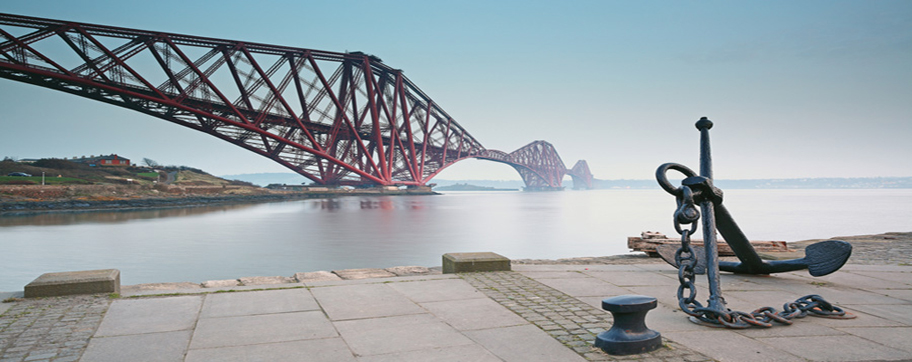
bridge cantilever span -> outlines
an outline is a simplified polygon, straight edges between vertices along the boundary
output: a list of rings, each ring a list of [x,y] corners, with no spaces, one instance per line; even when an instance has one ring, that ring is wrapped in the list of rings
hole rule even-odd
[[[139,111],[211,135],[271,159],[321,185],[423,185],[448,166],[463,159],[494,155],[397,69],[384,65],[379,58],[359,52],[341,53],[38,18],[0,13],[0,77],[53,89]],[[550,144],[537,140],[510,160],[529,187],[558,187],[566,170]]]
[[[501,151],[489,150],[475,157],[479,159],[484,159],[507,164],[513,167],[522,177],[527,190],[557,190],[562,189],[562,180],[567,171],[563,162],[553,146],[548,142],[539,140],[522,147],[509,154]]]
[[[571,175],[574,189],[593,189],[593,176],[589,170],[588,163],[584,160],[579,160],[574,166],[573,168],[567,171],[567,175]]]

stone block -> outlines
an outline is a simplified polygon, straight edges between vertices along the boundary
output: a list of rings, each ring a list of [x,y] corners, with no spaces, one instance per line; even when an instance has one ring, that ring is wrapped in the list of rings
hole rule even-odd
[[[429,268],[420,266],[398,266],[396,267],[386,268],[385,270],[390,272],[398,276],[402,276],[425,275],[433,273]]]
[[[395,277],[396,275],[390,272],[383,269],[374,269],[368,268],[366,269],[351,269],[332,271],[337,275],[346,280],[369,279],[370,278],[382,278]]]
[[[475,252],[473,253],[448,253],[443,255],[443,274],[470,272],[501,271],[511,271],[510,259],[492,252]]]
[[[317,271],[315,272],[303,272],[295,273],[294,279],[301,283],[305,282],[328,281],[332,281],[343,280],[339,276],[328,271]]]
[[[171,283],[151,283],[131,285],[122,286],[121,290],[125,293],[132,292],[161,291],[165,291],[185,289],[198,289],[202,288],[200,284],[189,282],[175,282]]]
[[[239,280],[235,279],[231,279],[227,280],[212,280],[201,283],[202,288],[215,288],[230,287],[239,286],[240,284]]]
[[[269,285],[278,284],[293,283],[296,281],[291,277],[275,276],[261,277],[244,277],[239,279],[242,285],[246,286],[257,285]]]
[[[43,274],[24,287],[24,294],[25,298],[60,296],[69,295],[85,294],[108,293],[120,293],[120,272],[116,269],[106,269],[102,270],[77,271],[67,272],[47,273]]]

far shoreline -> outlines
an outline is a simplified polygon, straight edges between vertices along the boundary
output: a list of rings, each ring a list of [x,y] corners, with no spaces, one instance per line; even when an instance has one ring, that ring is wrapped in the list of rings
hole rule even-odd
[[[210,194],[193,192],[191,187],[190,193],[171,196],[126,195],[118,196],[95,195],[79,197],[62,197],[42,199],[29,198],[23,199],[0,199],[0,217],[11,216],[24,216],[54,213],[113,211],[126,211],[194,207],[239,204],[279,202],[307,199],[332,198],[350,196],[387,196],[410,195],[438,195],[434,191],[419,189],[386,190],[382,189],[346,189],[311,191],[274,191],[261,189],[254,192],[232,194],[227,192]]]

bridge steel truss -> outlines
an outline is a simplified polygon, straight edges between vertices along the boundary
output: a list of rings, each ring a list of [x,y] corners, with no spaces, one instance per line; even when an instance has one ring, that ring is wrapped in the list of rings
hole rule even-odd
[[[572,177],[573,185],[574,189],[593,189],[593,176],[589,170],[588,163],[584,160],[580,160],[566,173]]]
[[[566,170],[552,145],[539,140],[510,154],[486,149],[399,70],[383,64],[379,58],[359,52],[341,53],[20,16],[0,13],[0,77],[50,88],[142,112],[214,136],[276,161],[320,185],[423,185],[449,165],[467,158],[483,158],[513,165],[531,189],[559,188]]]
[[[513,167],[521,176],[526,185],[526,190],[555,190],[562,189],[562,181],[565,175],[571,174],[575,181],[577,177],[588,178],[590,182],[588,188],[591,188],[591,182],[592,176],[587,166],[583,169],[568,170],[553,145],[545,141],[538,140],[526,145],[508,154],[504,152],[495,150],[487,150],[475,158],[504,163]],[[577,165],[581,162],[585,165],[585,161],[580,160]]]

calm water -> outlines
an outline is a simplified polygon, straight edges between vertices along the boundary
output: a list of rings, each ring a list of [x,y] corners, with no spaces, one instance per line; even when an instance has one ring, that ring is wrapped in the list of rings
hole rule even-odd
[[[126,212],[63,213],[22,217],[0,217],[0,290],[18,290],[44,272],[114,268],[121,270],[123,285],[156,282],[202,281],[253,276],[292,275],[296,272],[407,265],[440,266],[442,254],[449,252],[494,251],[510,258],[554,258],[627,254],[626,238],[647,230],[674,234],[671,218],[675,199],[660,190],[600,190],[544,193],[502,192],[453,192],[438,196],[352,197],[260,204]],[[791,241],[838,236],[912,230],[912,189],[888,190],[726,190],[725,204],[749,238],[756,240],[780,240]]]

